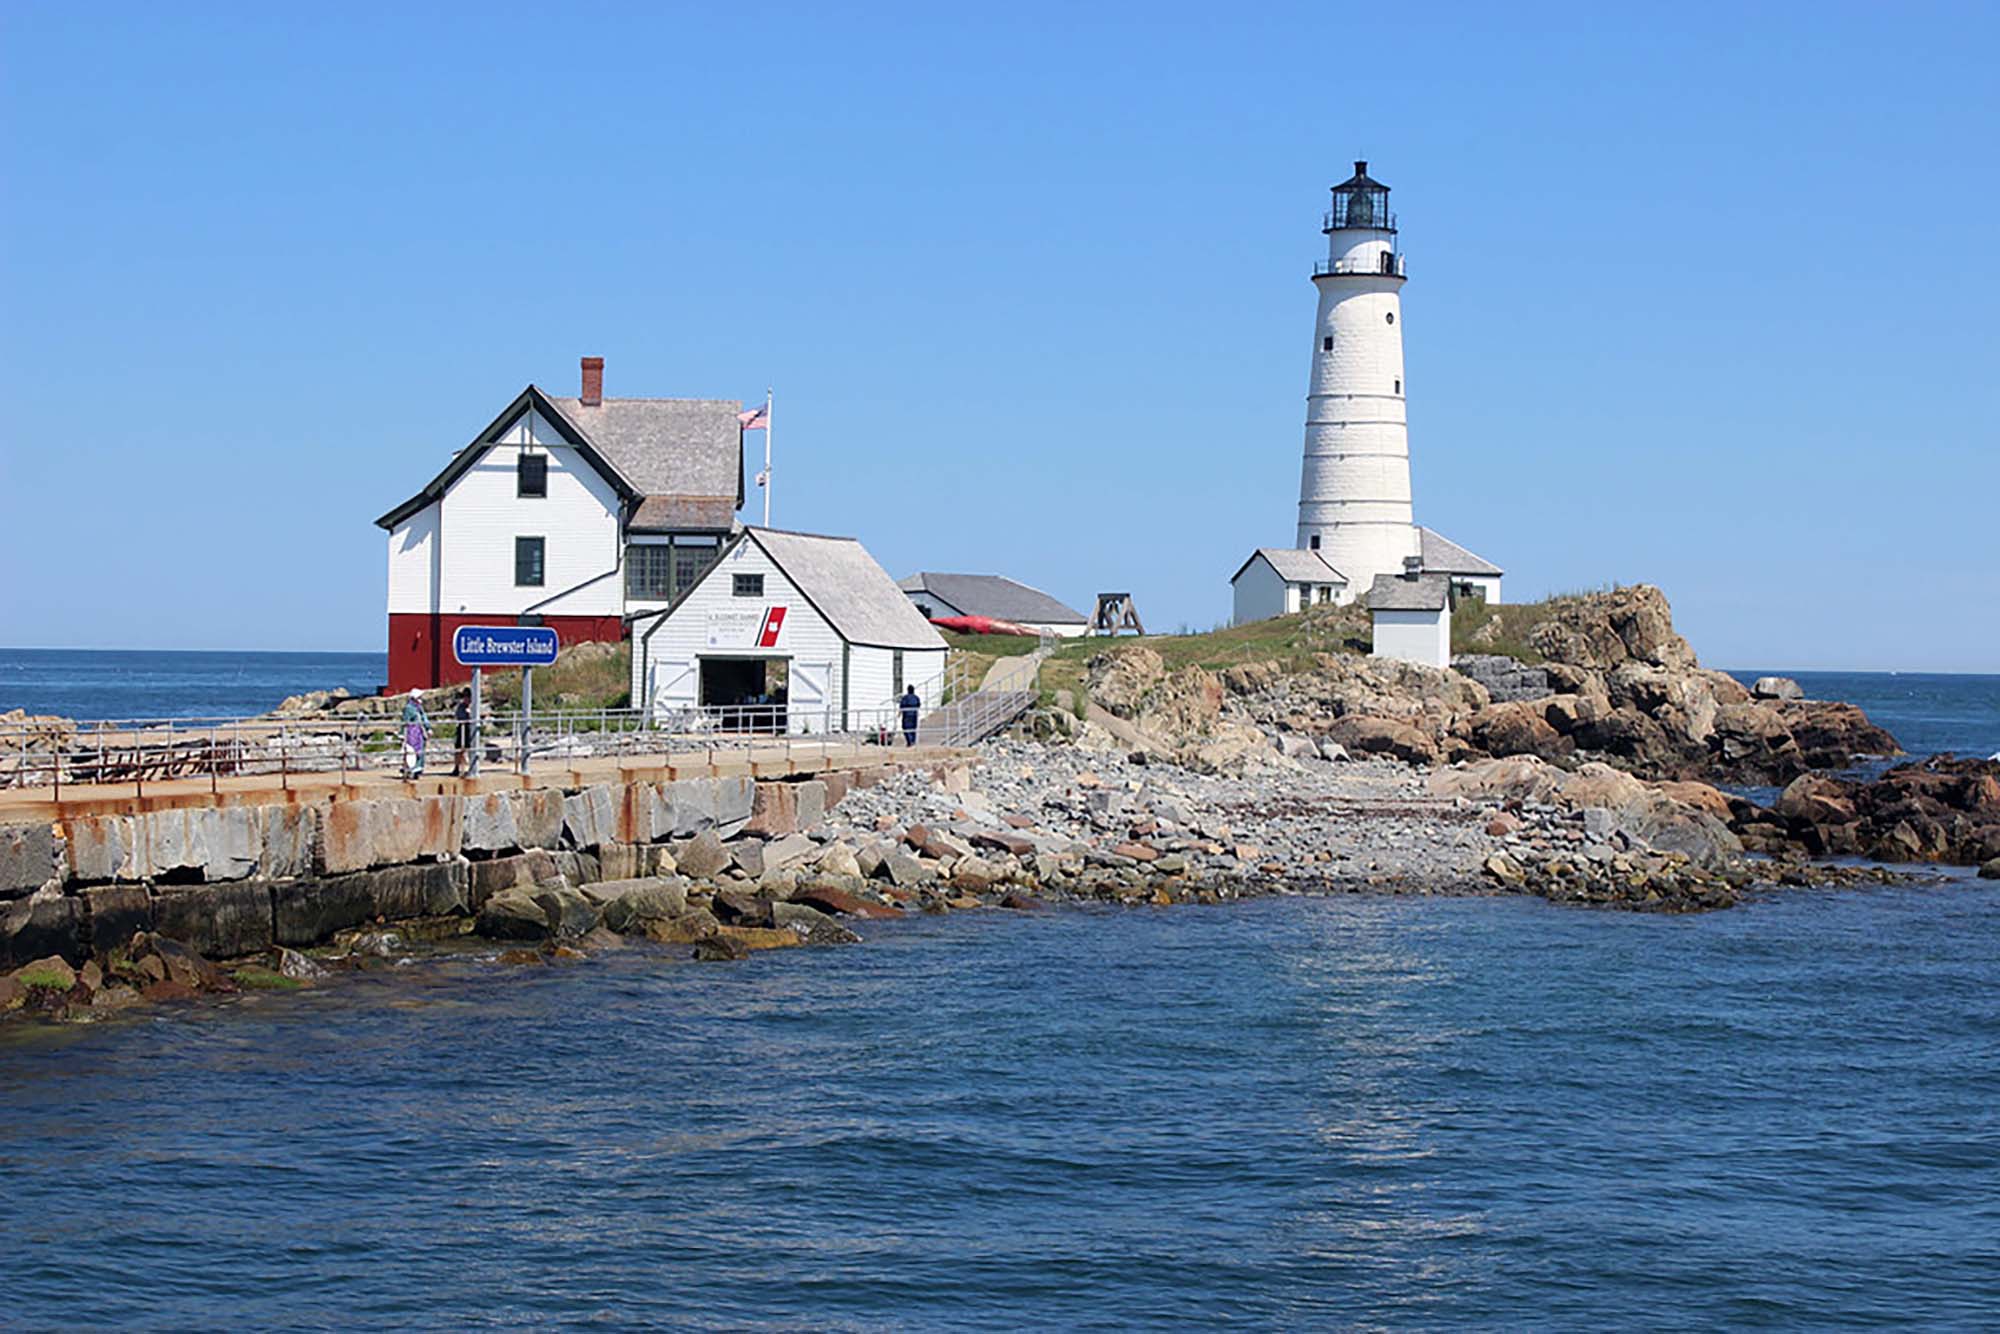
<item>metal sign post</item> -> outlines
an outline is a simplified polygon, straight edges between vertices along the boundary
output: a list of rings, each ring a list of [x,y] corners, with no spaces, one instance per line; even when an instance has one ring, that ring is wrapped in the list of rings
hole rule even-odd
[[[521,670],[521,685],[518,757],[519,772],[524,775],[528,772],[529,756],[528,740],[531,720],[533,667],[524,665]]]
[[[476,777],[479,770],[481,745],[480,732],[482,705],[482,669],[475,665],[472,669],[471,688],[471,701],[469,714],[470,752],[466,772],[466,777]]]
[[[540,626],[461,626],[453,635],[453,656],[459,664],[474,668],[474,691],[475,747],[477,743],[480,668],[518,665],[522,670],[522,692],[518,739],[518,769],[524,775],[528,769],[528,732],[532,703],[532,667],[554,664],[560,647],[556,630]]]

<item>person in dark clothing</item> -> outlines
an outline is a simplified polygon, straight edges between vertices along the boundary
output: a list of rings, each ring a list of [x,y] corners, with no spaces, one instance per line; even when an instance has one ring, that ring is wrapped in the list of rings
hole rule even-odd
[[[469,690],[461,690],[456,697],[452,712],[456,724],[453,776],[466,776],[468,763],[473,744],[471,717],[471,696]]]
[[[901,720],[906,743],[910,747],[915,747],[921,707],[921,700],[913,686],[909,686],[900,700]]]

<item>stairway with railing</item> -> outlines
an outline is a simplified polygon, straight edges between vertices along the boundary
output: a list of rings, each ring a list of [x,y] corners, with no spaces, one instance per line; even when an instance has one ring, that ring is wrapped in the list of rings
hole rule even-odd
[[[1045,637],[1033,653],[1006,658],[995,664],[983,680],[974,682],[973,674],[962,662],[947,668],[933,697],[942,701],[920,719],[917,738],[920,745],[971,746],[998,733],[1032,707],[1038,697],[1037,681],[1040,667],[1054,647],[1054,640]]]

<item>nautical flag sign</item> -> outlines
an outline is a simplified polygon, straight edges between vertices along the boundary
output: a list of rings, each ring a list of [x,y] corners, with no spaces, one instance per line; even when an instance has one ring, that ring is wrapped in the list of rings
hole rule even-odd
[[[553,628],[512,626],[461,626],[454,633],[452,647],[455,660],[461,665],[470,667],[547,666],[555,662],[559,647],[558,633]]]

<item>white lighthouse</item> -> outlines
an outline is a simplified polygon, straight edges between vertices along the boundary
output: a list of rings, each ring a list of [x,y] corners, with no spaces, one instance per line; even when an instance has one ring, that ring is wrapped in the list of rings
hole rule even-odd
[[[1329,239],[1328,258],[1314,266],[1313,281],[1318,290],[1296,545],[1314,551],[1345,576],[1349,591],[1366,591],[1377,573],[1403,571],[1405,558],[1421,554],[1412,512],[1399,292],[1405,281],[1404,259],[1397,249],[1396,221],[1388,206],[1388,188],[1369,178],[1366,161],[1356,162],[1354,176],[1334,189],[1323,229]]]
[[[1386,187],[1368,176],[1366,161],[1356,162],[1353,177],[1334,187],[1322,230],[1329,240],[1327,259],[1315,264],[1312,277],[1318,293],[1295,546],[1290,552],[1258,548],[1232,578],[1235,623],[1298,612],[1319,601],[1347,602],[1370,592],[1379,576],[1444,575],[1451,594],[1500,602],[1501,568],[1414,522],[1407,428],[1400,294],[1407,275]]]

